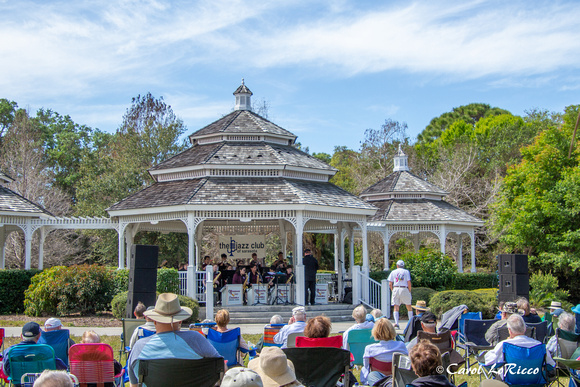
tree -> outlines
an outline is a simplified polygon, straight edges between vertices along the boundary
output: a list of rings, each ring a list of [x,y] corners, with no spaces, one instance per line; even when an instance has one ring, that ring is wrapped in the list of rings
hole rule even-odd
[[[2,145],[2,138],[12,123],[14,119],[16,111],[18,106],[16,102],[10,101],[6,99],[2,98],[0,101],[0,145]]]
[[[499,240],[511,251],[530,254],[530,264],[533,270],[552,271],[567,288],[576,290],[580,282],[575,274],[580,265],[580,150],[576,145],[571,158],[568,157],[571,136],[580,105],[573,105],[566,108],[561,125],[552,125],[539,134],[531,145],[522,149],[522,161],[508,170],[497,203],[493,206],[492,221],[493,229]]]

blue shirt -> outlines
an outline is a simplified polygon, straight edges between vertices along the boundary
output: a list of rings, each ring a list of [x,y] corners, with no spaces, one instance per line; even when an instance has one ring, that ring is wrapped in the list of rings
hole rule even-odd
[[[404,343],[400,341],[390,340],[388,341],[381,341],[378,343],[368,345],[365,349],[363,360],[363,367],[360,374],[361,383],[365,384],[367,380],[367,377],[370,371],[370,358],[375,358],[380,361],[387,362],[391,362],[393,353],[398,352],[407,355],[408,353],[407,349]]]
[[[282,348],[287,348],[287,340],[288,336],[292,333],[299,333],[303,332],[306,326],[306,322],[302,321],[296,321],[296,322],[284,326],[274,337],[274,342],[277,344],[282,344]]]

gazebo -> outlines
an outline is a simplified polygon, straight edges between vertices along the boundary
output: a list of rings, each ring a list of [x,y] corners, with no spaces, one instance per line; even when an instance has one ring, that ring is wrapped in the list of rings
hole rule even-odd
[[[380,209],[370,219],[367,231],[380,233],[384,246],[384,264],[385,270],[389,268],[389,243],[393,237],[406,237],[412,240],[416,251],[420,248],[420,240],[432,234],[439,239],[442,254],[446,252],[446,241],[449,236],[454,237],[457,242],[457,264],[459,272],[463,272],[462,251],[462,242],[463,236],[469,236],[471,244],[471,271],[475,273],[475,228],[484,225],[483,221],[452,205],[443,199],[448,193],[411,173],[408,164],[408,158],[399,145],[399,150],[394,160],[394,166],[393,173],[380,181],[364,190],[359,196]]]
[[[233,111],[189,136],[190,148],[150,169],[153,184],[113,205],[107,210],[113,221],[119,223],[119,266],[124,267],[125,252],[129,253],[135,235],[139,230],[188,233],[188,261],[187,294],[195,297],[200,255],[199,242],[205,230],[219,230],[225,232],[280,232],[282,246],[286,246],[288,233],[292,234],[296,279],[297,284],[304,284],[304,267],[301,261],[304,232],[318,232],[335,233],[335,241],[346,233],[352,236],[354,228],[362,229],[363,247],[363,266],[368,271],[369,263],[366,234],[367,218],[376,212],[375,206],[328,182],[335,173],[336,169],[294,147],[295,135],[255,113],[251,109],[251,90],[243,83],[234,91],[235,107]],[[339,284],[345,272],[344,258],[340,262],[338,257],[345,257],[339,242],[335,268],[339,275]],[[303,286],[297,286],[296,302],[304,305],[305,297]]]

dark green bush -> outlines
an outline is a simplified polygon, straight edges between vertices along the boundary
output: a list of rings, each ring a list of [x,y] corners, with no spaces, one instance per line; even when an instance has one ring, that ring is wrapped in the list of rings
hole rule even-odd
[[[412,298],[413,306],[419,300],[427,301],[426,302],[429,307],[431,297],[436,293],[436,291],[430,288],[422,287],[412,287]]]
[[[156,290],[160,293],[170,293],[179,294],[179,278],[178,271],[173,268],[162,268],[157,270],[157,286]]]
[[[113,315],[117,318],[120,319],[125,317],[126,306],[127,300],[127,292],[123,292],[116,295],[113,299],[111,303],[111,307]],[[199,311],[199,306],[198,302],[187,296],[178,295],[179,300],[181,306],[185,306],[191,308],[193,313],[191,317],[183,322],[185,323],[192,323],[198,321]]]
[[[498,288],[489,288],[485,289],[477,289],[471,290],[480,296],[483,302],[483,306],[480,310],[484,319],[489,319],[494,318],[497,312],[498,302],[497,298]]]
[[[31,283],[31,278],[40,272],[37,268],[32,270],[0,270],[0,314],[5,315],[5,314],[22,313],[24,310],[24,293]]]
[[[376,281],[380,283],[383,279],[387,279],[391,271],[389,270],[385,271],[381,270],[382,271],[372,271],[369,273],[369,277]]]
[[[443,290],[452,285],[456,269],[455,264],[451,258],[435,250],[422,249],[418,252],[410,252],[402,254],[397,260],[393,260],[393,270],[396,266],[396,261],[401,258],[405,263],[405,268],[411,272],[412,286],[419,287],[426,287],[438,290]]]
[[[113,280],[114,278],[115,294],[128,291],[129,277],[129,270],[127,269],[123,269],[111,268],[111,269],[114,273]]]
[[[39,316],[43,314],[62,316],[78,313],[82,315],[93,314],[107,309],[114,295],[114,285],[113,276],[110,268],[94,265],[80,265],[71,267],[55,266],[36,275],[32,278],[30,287],[25,292],[25,314],[32,316]]]
[[[448,291],[442,291],[435,294],[431,297],[430,304],[431,311],[437,315],[440,318],[443,313],[459,305],[463,304],[467,306],[470,311],[483,311],[486,307],[484,299],[480,295],[475,292],[466,290],[450,290]]]
[[[498,281],[497,274],[493,273],[455,273],[452,285],[447,290],[457,289],[458,290],[471,290],[485,288],[493,288],[498,286]]]

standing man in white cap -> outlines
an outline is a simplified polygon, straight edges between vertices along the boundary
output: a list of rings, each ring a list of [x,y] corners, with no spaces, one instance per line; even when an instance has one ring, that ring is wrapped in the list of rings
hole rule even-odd
[[[201,335],[194,331],[181,331],[181,322],[191,316],[192,310],[187,307],[181,307],[177,295],[170,293],[162,293],[159,297],[153,310],[147,310],[144,315],[154,321],[157,334],[138,340],[130,352],[127,368],[131,387],[138,387],[138,368],[140,359],[186,359],[217,358],[222,357],[212,345]]]
[[[411,278],[409,270],[404,269],[404,261],[400,260],[396,263],[397,268],[391,272],[388,278],[390,290],[392,295],[391,302],[394,307],[394,311],[393,314],[395,323],[393,327],[399,328],[399,307],[402,303],[407,307],[409,321],[411,321],[413,314],[411,303],[412,303],[411,288]]]
[[[292,309],[292,316],[289,321],[288,325],[285,325],[274,337],[274,342],[277,344],[282,344],[282,348],[287,348],[287,340],[288,336],[292,333],[299,333],[304,332],[306,325],[305,307],[299,306]]]

